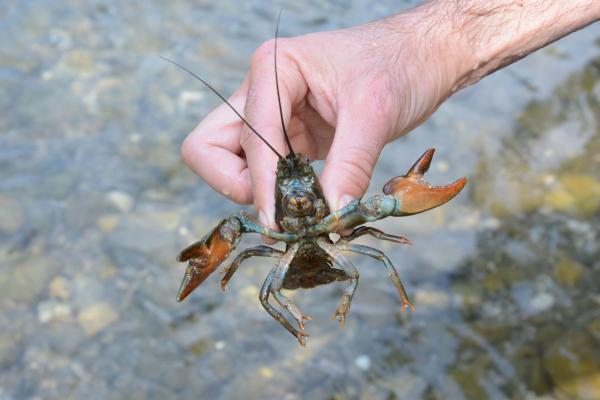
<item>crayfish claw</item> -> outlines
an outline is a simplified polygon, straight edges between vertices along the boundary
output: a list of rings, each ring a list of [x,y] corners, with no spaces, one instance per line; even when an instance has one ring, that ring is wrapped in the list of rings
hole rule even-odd
[[[421,177],[427,172],[430,166],[435,150],[434,148],[429,148],[413,165],[409,170],[406,175],[408,176]]]
[[[440,187],[432,186],[423,179],[423,176],[430,166],[434,151],[434,149],[430,147],[409,170],[406,175],[400,176],[392,179],[386,183],[383,189],[384,194],[394,196],[398,201],[398,205],[394,215],[401,216],[416,214],[439,206],[447,202],[457,195],[467,183],[467,179],[464,177],[457,180],[449,185]]]
[[[239,221],[234,218],[228,218],[223,220],[207,235],[201,240],[193,244],[182,250],[177,259],[181,262],[189,262],[177,296],[177,301],[182,301],[199,285],[227,258],[230,253],[237,245],[241,233]]]

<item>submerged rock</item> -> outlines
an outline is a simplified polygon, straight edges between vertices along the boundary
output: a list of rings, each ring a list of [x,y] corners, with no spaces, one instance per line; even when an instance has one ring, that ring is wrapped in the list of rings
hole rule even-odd
[[[557,389],[571,399],[600,399],[600,362],[598,352],[593,350],[598,348],[598,344],[589,336],[580,332],[569,332],[558,339],[545,353],[543,357],[543,365]]]
[[[572,287],[578,283],[583,275],[584,270],[583,266],[576,261],[571,259],[565,258],[561,258],[556,264],[554,268],[554,276],[557,282],[563,286],[568,287]]]
[[[14,198],[0,194],[0,231],[7,233],[13,233],[17,232],[24,222],[25,218],[25,212],[22,205]]]
[[[87,307],[78,313],[78,320],[80,325],[88,336],[93,336],[119,319],[119,313],[108,303],[104,302],[100,302]]]

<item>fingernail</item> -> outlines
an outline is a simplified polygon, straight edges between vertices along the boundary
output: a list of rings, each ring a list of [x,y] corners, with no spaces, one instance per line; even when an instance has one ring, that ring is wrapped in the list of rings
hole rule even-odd
[[[340,197],[337,204],[337,210],[338,210],[344,207],[354,200],[353,196],[346,194]]]
[[[266,213],[261,210],[260,212],[259,210],[259,214],[258,218],[260,223],[266,227],[269,227],[269,221],[267,217]]]
[[[272,224],[267,216],[267,214],[261,210],[258,217],[261,224],[268,228],[272,228]],[[262,239],[263,243],[270,245],[275,243],[276,241],[265,236],[263,236]]]

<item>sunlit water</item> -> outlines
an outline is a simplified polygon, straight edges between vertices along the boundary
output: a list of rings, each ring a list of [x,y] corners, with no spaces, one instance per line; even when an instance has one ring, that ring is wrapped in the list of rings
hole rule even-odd
[[[386,147],[370,188],[376,193],[389,178],[403,172],[428,147],[438,148],[429,178],[432,183],[443,184],[463,175],[470,178],[468,188],[449,204],[421,216],[381,221],[377,227],[412,238],[412,248],[364,240],[386,252],[398,267],[417,310],[413,315],[400,314],[398,297],[381,264],[369,259],[353,258],[362,275],[347,325],[341,330],[331,318],[342,290],[334,285],[294,294],[294,300],[314,319],[306,326],[312,337],[304,349],[259,306],[258,290],[271,265],[261,260],[243,265],[223,295],[215,273],[182,304],[174,300],[185,266],[174,261],[179,249],[204,235],[221,218],[240,209],[212,191],[179,161],[179,143],[217,100],[199,84],[157,57],[169,55],[195,70],[227,94],[241,82],[254,48],[274,34],[274,16],[281,5],[261,2],[107,2],[3,2],[0,11],[0,399],[271,398],[296,399],[443,399],[600,398],[600,46],[600,27],[596,24],[563,40],[455,95],[422,128]],[[339,28],[373,20],[410,6],[410,2],[314,1],[299,7],[295,2],[284,3],[283,36]],[[242,248],[259,242],[256,237],[243,240]]]

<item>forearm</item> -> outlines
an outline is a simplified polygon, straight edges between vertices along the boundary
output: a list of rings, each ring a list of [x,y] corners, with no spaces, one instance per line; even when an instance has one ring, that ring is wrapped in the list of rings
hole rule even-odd
[[[429,75],[420,74],[421,79],[429,79],[435,83],[434,92],[441,102],[455,91],[472,84],[495,71],[568,34],[584,27],[600,19],[600,0],[432,0],[409,11],[380,21],[384,31],[392,31],[390,49],[400,42],[398,59],[408,60],[420,71],[429,70]],[[397,38],[407,35],[410,39],[408,43]]]
[[[456,90],[472,84],[489,74],[524,57],[534,51],[600,19],[600,0],[459,0],[452,4],[439,5],[450,9],[451,21],[455,35],[461,41],[464,51],[460,56],[466,59],[465,67],[457,78]]]

